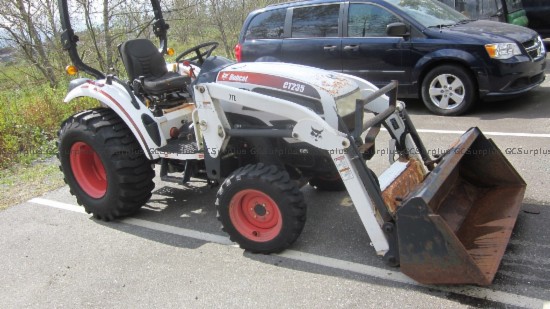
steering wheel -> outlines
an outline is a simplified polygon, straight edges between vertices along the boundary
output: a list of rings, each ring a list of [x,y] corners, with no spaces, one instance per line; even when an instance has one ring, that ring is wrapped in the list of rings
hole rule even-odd
[[[199,66],[203,64],[205,59],[209,57],[213,51],[220,44],[217,42],[209,42],[201,44],[186,50],[178,55],[175,60],[178,62],[183,61],[187,61],[197,64],[193,61],[197,60]],[[185,58],[194,51],[195,55],[189,58]],[[200,50],[206,47],[206,50],[202,52]]]

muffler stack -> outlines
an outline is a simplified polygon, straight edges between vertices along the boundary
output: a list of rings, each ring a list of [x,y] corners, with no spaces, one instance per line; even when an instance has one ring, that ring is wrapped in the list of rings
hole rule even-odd
[[[478,128],[472,128],[462,135],[459,141],[443,157],[440,162],[415,191],[406,198],[395,214],[397,226],[401,269],[404,273],[417,281],[426,284],[470,284],[487,285],[492,282],[508,243],[521,206],[526,186],[524,181],[492,141],[484,136]]]

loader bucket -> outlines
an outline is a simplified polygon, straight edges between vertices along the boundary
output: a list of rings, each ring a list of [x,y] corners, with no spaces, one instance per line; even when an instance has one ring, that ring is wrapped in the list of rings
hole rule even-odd
[[[508,243],[521,206],[526,186],[524,181],[492,141],[484,136],[478,128],[470,128],[442,159],[433,171],[429,173],[418,189],[412,192],[398,209],[395,216],[398,236],[401,271],[422,284],[467,284],[488,285],[492,282]]]

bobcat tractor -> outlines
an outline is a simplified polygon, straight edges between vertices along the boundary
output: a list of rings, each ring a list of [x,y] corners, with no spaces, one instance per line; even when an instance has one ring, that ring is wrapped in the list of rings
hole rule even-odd
[[[151,0],[154,13],[153,30],[160,42],[160,49],[147,39],[128,40],[119,46],[119,53],[128,75],[127,79],[101,72],[83,63],[77,51],[78,38],[71,25],[67,0],[58,0],[63,31],[61,41],[73,64],[72,68],[92,77],[71,80],[65,102],[81,97],[94,98],[102,107],[76,113],[62,123],[58,139],[58,156],[65,179],[77,201],[97,219],[109,221],[133,214],[150,199],[154,186],[155,165],[159,165],[161,180],[182,184],[199,179],[219,188],[215,202],[219,220],[230,239],[251,252],[268,254],[279,252],[292,245],[299,236],[306,221],[306,203],[300,188],[308,183],[320,190],[346,190],[351,198],[376,252],[390,266],[400,266],[403,273],[424,284],[467,284],[488,285],[492,282],[508,243],[522,202],[526,184],[491,140],[486,138],[478,128],[470,128],[441,156],[431,158],[402,103],[396,100],[397,83],[393,82],[380,89],[360,78],[309,67],[280,63],[239,63],[211,54],[218,44],[214,42],[202,44],[181,53],[174,63],[166,63],[168,25],[164,20],[159,0]],[[375,140],[382,127],[390,133],[393,152],[388,169],[378,176],[366,165],[375,153]]]

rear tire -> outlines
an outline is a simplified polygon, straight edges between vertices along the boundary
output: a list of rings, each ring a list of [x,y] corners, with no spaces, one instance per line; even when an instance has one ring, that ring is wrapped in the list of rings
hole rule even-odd
[[[346,190],[345,184],[338,173],[328,176],[316,176],[310,179],[309,182],[310,185],[320,191],[331,191],[335,192],[342,191]]]
[[[345,191],[346,189],[345,184],[338,173],[327,177],[323,176],[316,176],[309,180],[309,184],[314,187],[318,190],[323,191],[334,191],[332,192],[341,191]],[[369,168],[367,169],[375,181],[378,188],[380,187],[378,179],[376,174]]]
[[[145,156],[140,146],[130,130],[115,112],[109,109],[95,109],[82,112],[70,117],[63,123],[58,135],[58,157],[61,163],[60,168],[64,174],[65,182],[69,185],[71,193],[76,197],[78,204],[83,205],[87,213],[92,213],[95,218],[107,221],[132,214],[148,201],[152,194],[154,171],[149,160]]]
[[[472,108],[473,104],[477,97],[477,92],[475,78],[464,69],[459,66],[453,65],[441,65],[431,70],[425,77],[422,83],[421,93],[422,99],[427,108],[435,114],[445,116],[457,116],[465,113]]]
[[[303,196],[296,183],[289,176],[287,172],[273,165],[266,165],[260,163],[246,166],[238,169],[225,180],[218,191],[216,202],[218,219],[222,224],[222,229],[229,234],[231,240],[238,243],[240,247],[255,253],[276,253],[288,248],[299,236],[304,226],[306,219],[306,207]]]

